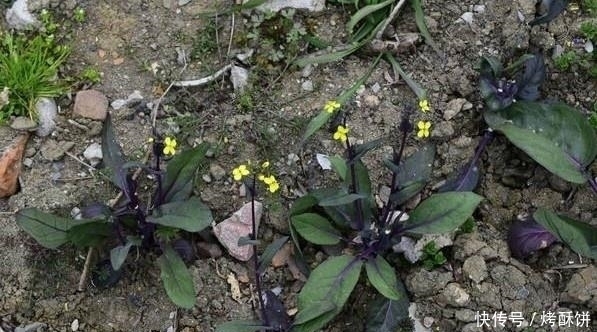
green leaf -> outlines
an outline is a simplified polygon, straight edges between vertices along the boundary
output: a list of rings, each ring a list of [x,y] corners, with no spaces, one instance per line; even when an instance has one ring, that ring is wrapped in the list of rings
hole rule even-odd
[[[366,153],[380,146],[384,141],[383,139],[376,139],[362,144],[356,145],[354,147],[354,152],[352,156],[348,162],[346,163],[350,164],[360,160]]]
[[[125,156],[121,147],[115,135],[110,113],[108,112],[104,121],[101,134],[102,140],[102,159],[105,166],[111,170],[111,179],[114,184],[122,190],[126,190],[126,186],[124,173],[127,172],[122,167],[125,163]]]
[[[581,222],[565,216],[559,215],[542,208],[540,208],[532,215],[535,220],[553,234],[558,237],[560,241],[567,244],[572,250],[581,255],[595,259],[597,259],[597,228],[588,224]]]
[[[341,180],[345,181],[347,174],[347,166],[346,161],[342,158],[338,156],[331,156],[327,158],[330,162],[332,167],[336,173],[337,173]]]
[[[191,232],[198,232],[209,226],[213,220],[212,214],[208,207],[200,201],[199,197],[192,197],[187,200],[182,202],[178,201],[161,205],[159,210],[154,211],[154,215],[148,216],[146,221],[166,226],[182,229]]]
[[[406,230],[410,233],[419,234],[439,234],[449,232],[455,229],[467,220],[472,214],[483,197],[471,192],[446,192],[432,195],[417,206],[415,210],[410,213],[409,218],[405,223]]]
[[[410,304],[403,286],[400,283],[401,294],[403,294],[400,300],[397,301],[391,300],[383,296],[377,296],[376,299],[371,302],[368,312],[366,331],[369,332],[394,332],[399,331],[399,327],[400,323],[408,318],[408,308]]]
[[[91,223],[100,223],[99,221],[87,219],[75,220],[56,216],[52,214],[43,212],[35,208],[28,208],[20,210],[16,214],[16,221],[17,225],[30,235],[41,245],[47,248],[54,249],[69,241],[69,230],[76,226]]]
[[[227,322],[217,325],[215,331],[218,332],[255,332],[264,329],[268,330],[268,327],[263,325],[262,321],[254,320],[236,320]]]
[[[289,237],[288,236],[284,236],[277,239],[266,247],[261,256],[259,257],[258,270],[260,273],[264,272],[267,267],[271,262],[274,256],[287,241],[288,241]]]
[[[397,288],[397,283],[398,283],[395,270],[380,254],[374,259],[370,259],[366,261],[365,265],[367,273],[367,276],[372,285],[383,295],[389,299],[396,300],[401,300],[402,295]]]
[[[430,34],[426,25],[425,20],[424,14],[421,3],[421,0],[412,0],[412,5],[415,11],[415,21],[418,28],[421,34],[424,38],[426,43],[430,46],[441,56],[444,56],[438,46],[432,38]]]
[[[310,64],[319,64],[332,62],[341,60],[345,57],[355,52],[366,44],[366,40],[356,44],[352,44],[345,47],[337,51],[327,52],[324,53],[320,52],[313,54],[309,54],[305,56],[299,58],[293,63],[301,68]]]
[[[298,295],[298,306],[299,312],[308,310],[313,306],[326,309],[332,308],[325,302],[331,303],[334,308],[304,323],[295,325],[295,332],[309,332],[319,330],[339,313],[353,290],[358,280],[363,262],[358,258],[353,257],[349,255],[344,255],[329,258],[312,271],[308,280],[301,291]],[[312,308],[309,312],[315,312]]]
[[[308,322],[326,314],[338,308],[330,301],[324,300],[320,302],[311,303],[308,307],[303,310],[299,311],[295,317],[294,322],[295,325],[299,325]]]
[[[534,160],[553,173],[568,181],[576,183],[584,183],[586,179],[581,172],[597,157],[597,134],[587,121],[585,117],[573,108],[561,103],[551,104],[523,101],[519,101],[499,112],[485,112],[485,121],[493,128],[500,131],[515,145],[531,156]]]
[[[397,188],[394,189],[389,199],[397,205],[402,204],[422,190],[430,177],[435,155],[435,146],[427,144],[415,152],[407,158],[400,165],[396,165],[390,160],[384,160],[384,164],[394,172],[397,176]]]
[[[203,143],[192,149],[186,150],[174,156],[168,163],[166,170],[165,178],[162,187],[163,202],[181,201],[187,199],[191,194],[193,187],[195,174],[204,158],[205,154],[209,148],[208,143]]]
[[[338,243],[341,238],[341,234],[332,226],[328,220],[317,214],[311,213],[306,213],[291,217],[292,224],[295,229],[303,238],[312,243],[320,245],[332,245]]]
[[[369,172],[367,168],[362,161],[359,160],[353,164],[355,169],[356,181],[357,193],[366,195],[370,196],[372,191],[371,188],[371,182],[369,176]],[[350,170],[347,174],[347,177],[345,181],[346,188],[351,188],[353,185],[353,181],[350,175]]]
[[[166,292],[173,303],[180,307],[190,309],[194,306],[196,299],[196,293],[192,277],[184,262],[171,246],[165,245],[163,248],[163,254],[156,260],[161,270],[161,276]]]
[[[347,25],[347,31],[352,32],[355,26],[363,19],[366,18],[373,13],[388,6],[395,1],[393,0],[388,0],[383,2],[376,4],[367,5],[361,8],[355,13],[352,15],[350,20]]]
[[[305,141],[316,132],[324,125],[328,122],[328,120],[332,117],[333,113],[330,113],[324,110],[325,111],[322,111],[308,123],[307,127],[303,136],[303,142]]]
[[[141,239],[137,237],[129,236],[128,235],[126,245],[120,245],[114,248],[110,252],[110,259],[113,270],[119,270],[124,262],[129,253],[130,249],[133,245],[138,246],[141,244]]]
[[[290,210],[290,214],[291,216],[299,214],[306,212],[313,207],[317,205],[318,201],[318,199],[312,194],[308,194],[301,197],[294,201]]]
[[[495,78],[501,78],[503,69],[501,62],[496,57],[492,56],[485,56],[481,58],[479,68],[481,75],[485,75],[486,77]]]
[[[78,247],[92,247],[100,245],[105,240],[112,235],[112,225],[105,221],[91,220],[75,220],[78,224],[71,227],[67,232],[67,240]]]
[[[338,194],[325,198],[319,202],[319,206],[336,206],[349,204],[353,202],[358,199],[366,198],[368,195],[358,194],[351,194],[344,192],[339,192]]]

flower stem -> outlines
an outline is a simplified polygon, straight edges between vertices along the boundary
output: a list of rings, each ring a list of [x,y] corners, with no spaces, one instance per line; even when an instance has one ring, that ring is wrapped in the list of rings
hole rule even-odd
[[[253,175],[252,180],[252,185],[250,190],[251,196],[252,229],[251,236],[253,251],[253,259],[255,274],[255,282],[256,290],[258,295],[260,310],[262,318],[264,325],[269,326],[269,321],[265,308],[265,304],[263,298],[259,269],[259,262],[258,258],[256,241],[257,235],[255,207],[256,181],[256,177],[257,176]]]

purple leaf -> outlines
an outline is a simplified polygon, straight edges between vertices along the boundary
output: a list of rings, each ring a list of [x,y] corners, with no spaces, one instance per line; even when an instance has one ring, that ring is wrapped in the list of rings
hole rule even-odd
[[[81,217],[87,219],[92,219],[105,217],[110,216],[111,212],[111,211],[110,207],[104,204],[97,202],[95,202],[81,209]]]
[[[186,263],[192,262],[194,260],[195,256],[194,250],[190,242],[184,239],[176,239],[172,244],[173,248]]]
[[[508,236],[508,243],[513,256],[519,258],[523,258],[535,251],[548,247],[558,239],[555,236],[539,224],[532,219],[514,222],[511,226]]]

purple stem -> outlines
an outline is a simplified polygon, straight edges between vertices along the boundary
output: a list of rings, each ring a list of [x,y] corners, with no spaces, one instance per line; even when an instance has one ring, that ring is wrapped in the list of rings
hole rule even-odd
[[[251,190],[249,190],[251,194],[251,202],[252,224],[252,228],[251,239],[253,242],[253,260],[255,272],[255,278],[256,288],[258,295],[261,314],[263,320],[266,326],[269,326],[269,320],[266,313],[265,308],[264,300],[263,300],[261,284],[259,270],[259,262],[257,252],[257,246],[255,243],[257,237],[256,230],[255,202],[256,186],[256,178],[253,174]]]

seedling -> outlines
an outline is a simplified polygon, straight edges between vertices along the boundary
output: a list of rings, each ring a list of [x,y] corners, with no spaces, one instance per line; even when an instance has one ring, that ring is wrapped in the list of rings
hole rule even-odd
[[[96,68],[90,67],[86,67],[83,71],[80,76],[82,80],[87,81],[91,83],[97,83],[101,82],[102,75],[101,74]]]
[[[408,300],[403,286],[394,269],[384,257],[405,234],[411,236],[442,233],[453,231],[470,217],[482,198],[471,192],[448,192],[431,194],[411,211],[405,212],[405,203],[423,190],[430,176],[436,148],[431,145],[425,145],[404,160],[403,155],[408,135],[413,131],[413,125],[405,115],[400,125],[400,145],[394,152],[392,158],[384,160],[384,164],[392,173],[390,194],[381,207],[375,204],[368,170],[362,161],[364,155],[381,144],[383,138],[358,145],[352,144],[348,138],[349,129],[345,124],[339,125],[333,137],[346,147],[345,157],[333,156],[329,157],[330,164],[341,180],[340,188],[326,188],[313,190],[295,202],[291,211],[291,235],[299,247],[299,236],[316,245],[340,245],[345,247],[343,255],[330,257],[312,271],[307,282],[298,296],[298,313],[295,318],[293,331],[306,332],[317,331],[323,327],[339,313],[353,290],[364,266],[369,281],[385,299],[381,301],[375,301],[371,306],[366,331],[380,331],[395,330],[399,323],[408,316],[406,311]],[[381,310],[387,312],[382,319],[377,316]],[[416,135],[422,139],[427,136],[421,134],[420,127]]]
[[[442,251],[436,247],[435,241],[431,241],[424,246],[422,252],[421,261],[424,267],[429,270],[443,265],[447,260]]]
[[[104,163],[110,170],[110,180],[123,192],[123,199],[112,207],[98,202],[83,208],[80,217],[73,220],[53,215],[34,208],[29,208],[19,211],[16,216],[17,224],[45,247],[53,249],[69,242],[79,247],[96,247],[107,246],[112,247],[109,254],[109,265],[103,262],[98,263],[98,280],[104,287],[116,282],[118,278],[114,274],[120,274],[128,255],[132,248],[142,251],[159,253],[157,263],[161,270],[161,277],[166,291],[171,300],[177,305],[184,308],[192,308],[196,300],[196,292],[190,272],[186,268],[183,258],[192,259],[192,248],[184,238],[184,232],[198,232],[211,225],[212,217],[210,210],[196,196],[191,196],[196,171],[202,162],[208,146],[204,144],[176,154],[177,143],[171,136],[163,139],[154,132],[151,145],[153,158],[148,165],[128,161],[115,137],[109,114],[104,123],[102,134],[102,150]],[[139,168],[152,178],[155,188],[150,198],[146,202],[141,199],[140,187],[137,181],[130,173],[131,168]],[[169,156],[173,156],[168,162],[166,169],[162,170],[162,161]]]
[[[86,13],[85,9],[79,7],[75,9],[73,13],[73,18],[76,22],[80,23],[84,23],[86,19]]]

